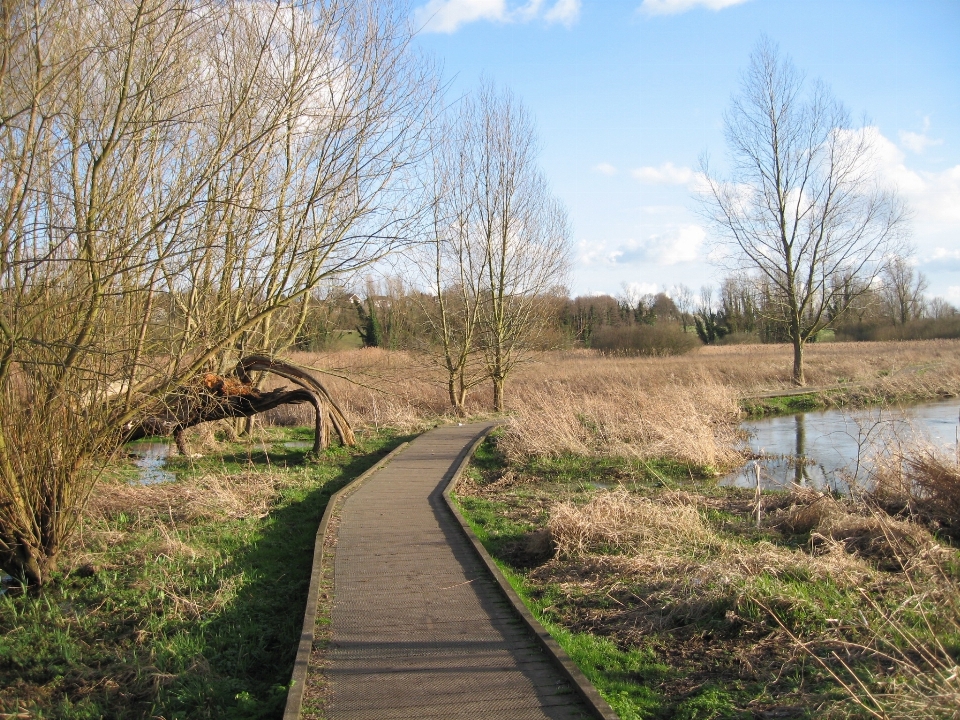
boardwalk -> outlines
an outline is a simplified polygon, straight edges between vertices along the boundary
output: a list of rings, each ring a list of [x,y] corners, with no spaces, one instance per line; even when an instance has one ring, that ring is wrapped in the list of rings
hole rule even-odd
[[[578,695],[539,648],[477,556],[441,497],[460,456],[486,426],[471,425],[463,427],[444,427],[424,434],[344,501],[336,549],[332,633],[327,669],[331,692],[327,713],[330,720],[467,718],[474,719],[590,718]]]

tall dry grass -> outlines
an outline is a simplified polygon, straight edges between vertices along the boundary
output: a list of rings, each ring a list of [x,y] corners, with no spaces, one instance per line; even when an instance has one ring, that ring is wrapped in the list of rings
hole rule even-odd
[[[568,454],[592,456],[599,455],[645,458],[665,457],[700,466],[724,466],[737,459],[735,429],[740,414],[735,392],[710,380],[688,385],[669,380],[653,388],[631,368],[614,366],[601,368],[574,365],[556,368],[549,379],[526,382],[514,389],[513,412],[498,443],[510,459],[519,461],[528,457],[552,457]]]
[[[792,389],[792,349],[785,345],[741,345],[702,348],[681,357],[604,357],[591,349],[546,353],[537,362],[522,367],[508,380],[506,398],[508,413],[502,447],[513,459],[564,454],[666,457],[701,466],[721,466],[737,461],[735,428],[739,398]],[[451,418],[442,371],[425,355],[371,348],[351,351],[293,354],[292,361],[324,372],[323,378],[352,422],[361,426],[392,426],[409,432]],[[960,394],[960,340],[874,343],[828,343],[807,347],[807,378],[811,387],[846,386],[843,402],[857,403],[900,398],[928,398]],[[267,419],[278,424],[310,424],[309,408],[278,408]],[[467,400],[467,412],[475,416],[490,412],[491,388],[482,385]]]
[[[891,514],[906,515],[924,523],[940,533],[954,540],[960,540],[960,457],[951,457],[943,450],[921,442],[917,442],[903,446],[896,446],[876,459],[871,477],[870,497],[881,507]]]
[[[797,650],[808,655],[848,691],[851,704],[871,717],[896,720],[960,717],[960,671],[953,642],[960,632],[960,601],[954,577],[943,570],[958,559],[957,551],[941,547],[925,529],[809,490],[798,490],[779,512],[767,518],[767,524],[793,532],[810,532],[812,543],[795,548],[765,541],[745,543],[723,533],[707,520],[696,496],[669,492],[658,498],[642,498],[621,490],[596,493],[587,504],[557,503],[551,508],[548,529],[558,556],[532,572],[537,581],[556,583],[574,596],[607,597],[623,586],[643,587],[641,600],[624,612],[626,635],[682,627],[725,607],[727,622],[768,626],[758,635],[764,637],[777,626],[795,642]],[[836,599],[838,593],[849,599],[832,609],[841,613],[830,619],[816,619],[826,598]],[[761,641],[755,648],[743,648],[743,658],[769,662]],[[827,713],[831,717],[849,717],[849,706]],[[901,573],[893,576],[890,560],[894,558]],[[751,605],[763,611],[758,617]]]

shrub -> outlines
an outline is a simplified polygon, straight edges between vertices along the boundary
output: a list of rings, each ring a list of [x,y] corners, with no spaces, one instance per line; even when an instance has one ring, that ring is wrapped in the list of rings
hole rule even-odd
[[[667,323],[621,327],[609,326],[596,329],[591,338],[591,346],[604,354],[655,356],[680,355],[688,352],[699,346],[696,336],[691,333],[687,333],[678,325]]]

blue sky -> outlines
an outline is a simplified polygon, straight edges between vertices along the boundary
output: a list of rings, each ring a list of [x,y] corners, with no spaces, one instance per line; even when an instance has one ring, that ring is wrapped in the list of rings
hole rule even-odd
[[[709,263],[710,232],[699,216],[691,188],[700,154],[708,152],[713,165],[723,165],[726,151],[721,122],[757,40],[766,33],[809,79],[822,79],[855,117],[876,129],[879,171],[898,188],[914,212],[911,224],[917,267],[929,278],[930,291],[960,306],[960,0],[414,0],[414,20],[424,27],[416,42],[441,63],[454,95],[471,91],[483,77],[514,90],[536,118],[542,145],[541,163],[554,191],[566,203],[573,226],[575,257],[571,293],[621,292],[623,284],[644,292],[665,290],[680,282],[694,288],[718,282],[724,272]]]

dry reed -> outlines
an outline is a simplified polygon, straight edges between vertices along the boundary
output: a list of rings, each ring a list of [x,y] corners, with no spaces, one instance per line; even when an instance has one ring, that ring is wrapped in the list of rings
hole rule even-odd
[[[956,458],[950,458],[941,450],[922,443],[897,448],[877,461],[871,478],[872,484],[871,497],[882,507],[894,514],[906,513],[953,539],[960,539],[960,465]]]
[[[594,552],[638,553],[651,550],[690,553],[709,553],[722,549],[723,544],[717,536],[704,522],[696,507],[684,502],[688,498],[675,496],[659,502],[635,496],[624,490],[598,493],[585,505],[578,506],[568,502],[559,503],[552,508],[548,527],[558,554],[562,557],[582,556]]]
[[[792,389],[792,349],[784,345],[740,345],[702,348],[684,356],[648,358],[603,357],[591,349],[546,353],[536,363],[521,367],[507,383],[508,426],[501,446],[514,459],[562,454],[623,455],[630,457],[668,457],[695,465],[720,467],[737,461],[735,428],[739,398]],[[423,429],[440,420],[451,419],[442,371],[425,355],[372,348],[328,353],[294,353],[292,361],[324,372],[323,378],[352,422],[360,426],[391,426],[408,432]],[[858,404],[896,398],[928,398],[960,394],[960,340],[871,343],[825,343],[807,347],[807,377],[811,387],[845,387],[835,402]],[[311,424],[309,407],[273,410],[267,419],[277,424]],[[483,384],[467,400],[467,412],[473,416],[488,412],[491,393]]]
[[[174,483],[160,483],[148,485],[132,485],[124,483],[100,483],[88,505],[86,515],[89,522],[100,518],[113,519],[122,514],[138,523],[190,523],[198,520],[219,519],[259,518],[266,515],[280,487],[288,481],[282,474],[268,471],[247,470],[236,473],[209,473],[199,477]]]
[[[656,499],[643,498],[622,490],[596,493],[587,504],[577,506],[569,502],[557,503],[551,510],[548,525],[559,558],[571,558],[614,553],[626,556],[624,562],[640,570],[652,563],[664,568],[678,562],[689,570],[692,561],[711,574],[756,575],[765,571],[777,575],[802,567],[818,576],[833,574],[830,568],[840,567],[846,572],[856,568],[857,573],[867,572],[868,566],[842,552],[842,548],[832,545],[815,557],[801,551],[781,548],[767,542],[756,543],[749,554],[743,553],[743,545],[726,539],[705,520],[696,504],[696,498],[685,493],[667,493]]]

